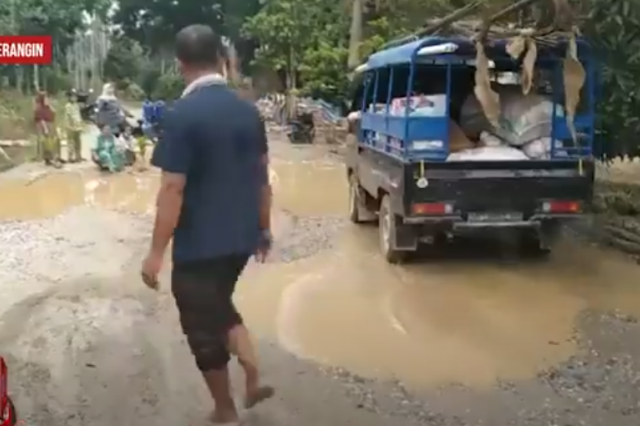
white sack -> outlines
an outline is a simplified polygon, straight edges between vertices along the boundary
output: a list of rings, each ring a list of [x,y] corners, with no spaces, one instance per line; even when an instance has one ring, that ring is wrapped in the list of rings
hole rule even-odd
[[[528,143],[522,147],[522,151],[531,159],[544,160],[551,158],[551,138],[547,137],[537,139]],[[555,142],[555,157],[565,157],[569,154],[563,150],[562,142],[557,140]]]
[[[500,147],[485,147],[470,149],[451,154],[448,157],[447,161],[511,161],[528,160],[529,158],[520,150],[516,148],[505,146]]]
[[[545,137],[550,137],[552,124],[553,104],[547,97],[535,94],[523,95],[519,88],[508,88],[503,86],[499,88],[501,111],[501,129],[492,129],[476,97],[472,94],[466,98],[461,111],[460,124],[465,134],[473,138],[478,136],[484,131],[491,131],[512,145],[521,146],[531,141]],[[561,105],[556,105],[556,112],[557,116],[563,116],[564,112]]]
[[[507,146],[506,142],[494,135],[488,132],[484,131],[480,133],[479,139],[483,146],[488,147],[496,147]]]

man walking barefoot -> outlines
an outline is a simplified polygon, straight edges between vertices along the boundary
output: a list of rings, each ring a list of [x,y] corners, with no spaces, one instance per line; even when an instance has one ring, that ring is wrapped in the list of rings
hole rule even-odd
[[[269,184],[267,143],[264,125],[255,106],[241,98],[227,87],[222,71],[225,54],[221,39],[208,26],[192,25],[178,32],[176,43],[176,56],[187,85],[182,98],[176,101],[164,120],[164,133],[153,154],[152,164],[162,169],[161,187],[157,198],[157,213],[150,250],[143,264],[142,275],[145,284],[156,290],[165,250],[173,237],[172,291],[180,314],[180,321],[198,367],[202,373],[216,406],[211,421],[221,424],[238,422],[238,413],[231,394],[228,365],[231,355],[236,356],[245,373],[245,409],[273,396],[273,388],[261,384],[257,358],[248,332],[232,301],[235,284],[252,254],[263,261],[271,246],[270,222],[271,192]]]

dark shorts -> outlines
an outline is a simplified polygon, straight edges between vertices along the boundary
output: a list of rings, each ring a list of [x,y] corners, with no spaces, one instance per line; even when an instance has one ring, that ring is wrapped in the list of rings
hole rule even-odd
[[[198,367],[202,371],[224,369],[231,358],[227,348],[227,332],[234,326],[242,323],[242,318],[235,307],[232,298],[236,283],[248,261],[250,255],[234,255],[175,265],[172,272],[172,290],[179,312],[181,325]]]

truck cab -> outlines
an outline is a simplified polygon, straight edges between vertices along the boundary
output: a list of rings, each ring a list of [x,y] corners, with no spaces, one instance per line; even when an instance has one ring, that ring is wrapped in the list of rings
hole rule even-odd
[[[539,134],[520,132],[518,141],[510,139],[513,132],[508,121],[501,118],[499,129],[487,124],[485,116],[484,127],[469,117],[469,105],[473,103],[476,69],[476,48],[472,41],[435,37],[427,37],[390,47],[373,54],[356,72],[349,116],[349,134],[346,161],[347,177],[349,181],[349,216],[353,223],[378,222],[381,250],[388,262],[399,262],[416,249],[421,241],[432,241],[468,232],[490,232],[500,229],[515,233],[521,242],[541,254],[547,254],[563,222],[581,217],[592,200],[594,176],[593,142],[594,134],[594,62],[590,57],[589,44],[578,40],[578,56],[586,75],[578,110],[573,120],[574,133],[564,113],[564,94],[562,68],[567,42],[538,48],[535,84],[528,95],[513,95],[523,62],[507,54],[506,41],[493,42],[486,50],[491,66],[492,86],[515,100],[511,103],[500,100],[501,116],[510,116],[518,122],[528,113],[517,112],[519,107],[534,98],[542,106],[538,115],[543,125],[531,124]],[[544,152],[534,154],[533,148],[542,146]]]

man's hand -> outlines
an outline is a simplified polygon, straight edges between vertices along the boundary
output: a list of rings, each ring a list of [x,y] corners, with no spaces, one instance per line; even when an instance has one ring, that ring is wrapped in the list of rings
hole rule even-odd
[[[273,240],[272,236],[270,231],[266,230],[262,232],[261,239],[255,254],[255,259],[260,263],[265,263],[266,259],[271,251]]]
[[[157,290],[159,286],[158,276],[163,264],[163,254],[150,251],[143,263],[142,266],[141,274],[143,281],[150,289]]]

